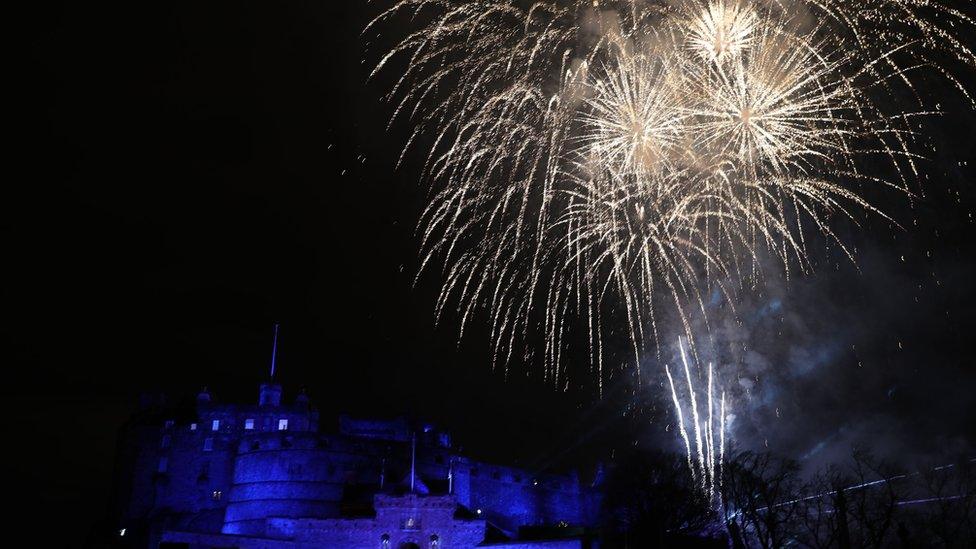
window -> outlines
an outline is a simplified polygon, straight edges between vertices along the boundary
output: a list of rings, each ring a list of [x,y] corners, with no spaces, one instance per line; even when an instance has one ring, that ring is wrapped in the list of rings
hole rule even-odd
[[[417,531],[421,529],[420,521],[418,518],[410,516],[412,517],[406,517],[401,520],[401,530],[408,531]]]
[[[430,548],[433,549],[439,549],[440,547],[439,538],[440,537],[435,534],[430,536]]]
[[[164,456],[160,458],[158,463],[157,472],[162,473],[167,472],[168,466],[168,458]]]
[[[190,430],[192,431],[196,431],[197,429],[197,423],[191,423],[190,426]]]
[[[214,490],[212,493],[212,499],[215,501],[220,501],[222,497],[222,491],[218,490]]]
[[[160,446],[163,449],[169,448],[171,440],[171,436],[167,434],[168,435],[164,435],[161,439]]]
[[[389,549],[390,547],[390,543],[391,543],[389,534],[383,534],[381,537],[381,548],[384,549]]]
[[[249,419],[245,419],[245,430],[253,430],[254,428],[254,419],[252,418],[247,418]]]
[[[218,431],[220,427],[220,420],[213,420],[212,423],[212,431]]]
[[[279,431],[283,431],[288,429],[288,419],[279,419],[278,422],[278,429]]]
[[[166,420],[164,424],[164,428],[167,429],[168,429],[172,428],[174,424],[174,420]]]
[[[213,450],[213,438],[209,437],[205,439],[204,443],[203,450],[208,452]]]

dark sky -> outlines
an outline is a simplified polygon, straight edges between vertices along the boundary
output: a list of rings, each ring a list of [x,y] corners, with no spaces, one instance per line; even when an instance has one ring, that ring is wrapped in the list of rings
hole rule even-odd
[[[409,412],[452,427],[459,442],[477,456],[534,467],[606,456],[610,449],[646,440],[674,442],[662,429],[668,420],[653,379],[632,407],[630,376],[618,375],[604,401],[594,399],[593,379],[577,379],[569,391],[559,393],[537,379],[535,365],[515,364],[509,378],[491,370],[484,331],[477,328],[458,346],[455,326],[433,327],[434,278],[412,286],[418,260],[413,229],[424,197],[416,157],[394,171],[405,129],[385,130],[390,107],[381,102],[382,83],[368,83],[361,32],[370,9],[357,2],[319,2],[89,5],[69,2],[30,16],[16,107],[26,124],[16,133],[15,175],[8,172],[2,216],[6,282],[3,287],[4,415],[14,421],[12,474],[26,495],[27,525],[42,526],[49,510],[65,519],[55,536],[64,543],[79,539],[106,503],[117,429],[130,413],[140,391],[164,391],[179,397],[208,384],[221,400],[253,400],[268,365],[272,321],[282,321],[279,367],[287,398],[304,385],[321,410],[326,429],[338,412],[388,416]],[[745,297],[738,320],[717,331],[721,358],[739,366],[734,381],[743,445],[771,442],[772,447],[802,458],[824,441],[838,455],[855,442],[898,453],[972,449],[974,416],[973,313],[976,304],[973,215],[976,118],[963,101],[936,82],[921,92],[939,98],[948,115],[926,126],[937,150],[927,168],[926,196],[911,207],[902,195],[880,198],[905,229],[874,219],[846,236],[861,253],[858,268],[824,253],[816,274]],[[760,376],[759,387],[740,381]]]

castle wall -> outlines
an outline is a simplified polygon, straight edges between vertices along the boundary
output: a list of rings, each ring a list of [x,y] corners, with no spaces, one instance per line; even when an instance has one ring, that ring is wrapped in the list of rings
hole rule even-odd
[[[520,469],[469,462],[455,473],[455,483],[459,500],[472,510],[482,509],[485,517],[488,521],[511,534],[516,534],[519,527],[546,524],[580,525],[589,523],[589,516],[580,505],[580,488],[577,478],[569,475],[541,475],[532,477]]]
[[[236,450],[236,438],[231,431],[203,431],[198,423],[198,428],[192,431],[185,427],[164,428],[160,443],[159,456],[155,465],[156,507],[180,513],[196,513],[216,509],[222,509],[225,505],[225,493],[230,484],[233,468],[233,461]]]
[[[241,441],[234,467],[234,476],[223,528],[223,533],[261,535],[265,533],[265,520],[270,517],[315,517],[338,516],[343,490],[343,476],[337,469],[330,453],[318,447],[315,433],[304,433],[297,435],[267,434],[248,437]]]
[[[428,548],[434,539],[443,548],[472,548],[481,543],[485,535],[485,522],[481,520],[458,520],[454,518],[456,502],[451,496],[427,496],[406,495],[402,496],[375,496],[376,517],[359,519],[270,519],[268,526],[269,535],[291,541],[295,547],[339,547],[351,549],[374,549],[384,547],[384,539],[390,549],[395,549],[406,543],[416,543],[419,547]]]

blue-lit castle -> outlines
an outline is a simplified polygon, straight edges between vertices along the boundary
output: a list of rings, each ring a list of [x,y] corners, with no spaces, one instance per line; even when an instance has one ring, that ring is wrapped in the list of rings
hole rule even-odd
[[[585,535],[594,521],[599,501],[592,482],[581,483],[577,475],[533,474],[523,470],[480,462],[456,451],[448,434],[426,424],[414,424],[403,418],[380,421],[339,417],[337,428],[319,430],[319,414],[303,393],[284,404],[281,386],[273,381],[261,385],[256,405],[217,404],[206,389],[199,394],[191,411],[178,414],[165,407],[150,408],[134,418],[125,428],[120,446],[116,502],[119,541],[137,547],[231,548],[262,548],[437,549],[478,547],[571,549],[597,546]]]

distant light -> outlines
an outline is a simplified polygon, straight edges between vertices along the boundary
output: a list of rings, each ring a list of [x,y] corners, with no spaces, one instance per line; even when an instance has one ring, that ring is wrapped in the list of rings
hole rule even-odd
[[[191,423],[190,426],[190,430],[193,431],[197,430],[197,423]]]
[[[123,528],[119,530],[119,535],[120,537],[124,537],[126,533],[126,528]]]
[[[538,485],[538,481],[537,479],[533,479],[533,486],[537,486]]]
[[[482,509],[478,508],[480,509],[476,509],[476,514],[481,515],[482,513]]]

